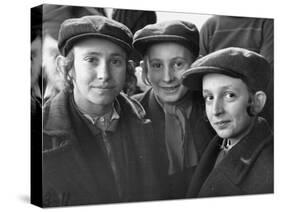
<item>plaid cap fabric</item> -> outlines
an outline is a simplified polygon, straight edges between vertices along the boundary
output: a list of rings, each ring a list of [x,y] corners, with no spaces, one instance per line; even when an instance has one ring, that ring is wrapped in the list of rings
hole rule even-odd
[[[116,21],[110,19],[103,16],[84,16],[84,17],[65,20],[61,25],[59,33],[58,42],[58,47],[62,55],[66,56],[67,54],[73,46],[74,43],[84,38],[88,37],[92,37],[103,38],[111,41],[115,43],[124,49],[128,53],[130,53],[132,48],[131,45],[133,36],[130,30],[124,25]]]

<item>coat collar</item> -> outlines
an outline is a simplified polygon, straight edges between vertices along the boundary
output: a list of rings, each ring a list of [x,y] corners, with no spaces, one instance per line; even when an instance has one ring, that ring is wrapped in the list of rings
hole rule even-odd
[[[71,117],[71,103],[73,97],[71,92],[64,90],[55,96],[52,101],[48,101],[44,107],[43,111],[44,117],[43,116],[44,122],[43,120],[44,133],[51,135],[64,135],[72,131]],[[145,111],[141,105],[137,101],[130,99],[123,94],[120,94],[116,99],[117,104],[120,105],[120,111],[117,112],[120,114],[120,120],[124,116],[133,118],[137,121],[144,121]],[[130,116],[127,115],[130,114]]]
[[[256,159],[260,153],[266,146],[272,142],[273,136],[272,132],[266,121],[262,118],[258,118],[253,128],[248,135],[243,138],[240,142],[231,149],[225,159],[220,163],[216,169],[223,172],[231,179],[233,183],[238,184],[242,181],[247,172],[252,166]]]

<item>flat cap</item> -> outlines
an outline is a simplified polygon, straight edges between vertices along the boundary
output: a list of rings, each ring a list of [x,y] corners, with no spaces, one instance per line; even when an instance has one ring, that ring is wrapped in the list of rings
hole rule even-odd
[[[124,25],[116,21],[110,19],[103,16],[84,16],[84,17],[65,20],[61,25],[59,33],[58,42],[58,47],[62,55],[66,56],[71,48],[72,48],[74,43],[84,38],[88,37],[92,37],[103,38],[111,41],[123,48],[126,52],[130,53],[131,49],[132,49],[131,45],[133,36],[130,30]]]
[[[264,57],[257,53],[246,49],[233,47],[222,49],[209,54],[199,59],[192,64],[190,69],[187,70],[183,75],[183,84],[187,87],[192,90],[202,90],[202,78],[205,74],[212,73],[217,73],[237,78],[241,78],[247,85],[249,87],[255,91],[261,90],[265,92],[270,80],[271,72],[271,68],[269,63]]]
[[[150,24],[139,30],[134,34],[133,41],[133,47],[142,55],[144,55],[147,49],[151,44],[161,42],[176,42],[181,44],[185,46],[193,53],[196,58],[199,53],[199,33],[197,27],[193,24],[189,22],[185,21],[177,20],[172,20],[170,21],[166,21],[154,24]]]

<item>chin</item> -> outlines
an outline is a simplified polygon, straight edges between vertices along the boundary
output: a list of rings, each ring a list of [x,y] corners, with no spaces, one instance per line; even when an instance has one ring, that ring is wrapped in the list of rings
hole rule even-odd
[[[96,105],[106,105],[111,104],[114,100],[114,98],[112,97],[101,97],[103,98],[99,97],[94,97],[87,99],[92,103]]]
[[[226,139],[232,136],[231,135],[229,132],[217,131],[216,130],[217,135],[221,138]]]
[[[168,103],[172,103],[177,102],[180,98],[180,96],[178,94],[174,95],[167,95],[163,94],[162,96],[161,94],[160,100],[161,98],[162,102]]]

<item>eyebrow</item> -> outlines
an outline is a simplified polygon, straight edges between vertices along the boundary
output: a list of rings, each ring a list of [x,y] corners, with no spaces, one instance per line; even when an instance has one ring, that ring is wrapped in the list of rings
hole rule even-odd
[[[238,90],[231,85],[228,85],[220,87],[220,90],[225,90],[229,89]],[[211,92],[210,90],[206,89],[202,89],[202,93]]]
[[[82,55],[84,56],[89,55],[98,56],[102,56],[102,53],[98,52],[87,52]],[[109,55],[112,56],[116,56],[121,57],[125,59],[126,58],[123,54],[119,53],[113,53]]]

